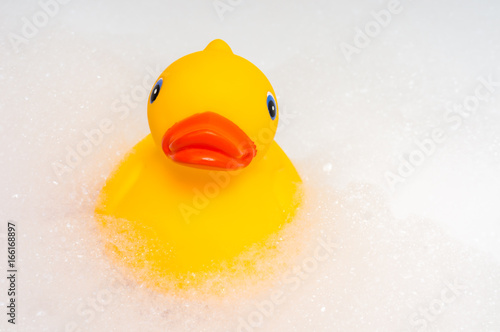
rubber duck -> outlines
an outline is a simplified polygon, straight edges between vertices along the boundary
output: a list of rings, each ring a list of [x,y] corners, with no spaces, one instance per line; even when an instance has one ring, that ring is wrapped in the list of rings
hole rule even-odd
[[[177,279],[180,288],[187,276],[227,268],[248,248],[261,244],[292,220],[301,202],[301,179],[292,163],[274,140],[279,118],[279,110],[275,92],[265,75],[249,61],[235,54],[223,40],[215,39],[205,49],[182,57],[166,68],[152,87],[147,103],[148,120],[151,133],[133,147],[107,180],[97,200],[95,214],[107,249],[115,259],[141,275],[140,279],[156,285],[163,278]],[[154,273],[157,281],[148,280]]]

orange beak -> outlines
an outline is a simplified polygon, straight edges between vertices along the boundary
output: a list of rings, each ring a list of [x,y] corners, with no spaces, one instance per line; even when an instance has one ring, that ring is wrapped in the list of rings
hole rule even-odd
[[[254,142],[235,124],[226,118],[216,113],[210,112],[205,112],[193,115],[173,125],[164,135],[162,142],[162,148],[165,154],[175,162],[194,167],[201,168],[223,170],[234,170],[247,167],[256,154],[256,148]]]

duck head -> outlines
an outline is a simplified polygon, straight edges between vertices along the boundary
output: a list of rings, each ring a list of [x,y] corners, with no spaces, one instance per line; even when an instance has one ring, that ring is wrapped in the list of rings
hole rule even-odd
[[[192,167],[221,170],[234,170],[243,168],[263,158],[274,138],[279,117],[276,96],[271,84],[263,73],[249,61],[234,54],[224,41],[217,39],[209,43],[204,50],[184,56],[173,63],[159,76],[150,93],[148,104],[148,120],[152,136],[156,144],[168,158],[177,163]]]

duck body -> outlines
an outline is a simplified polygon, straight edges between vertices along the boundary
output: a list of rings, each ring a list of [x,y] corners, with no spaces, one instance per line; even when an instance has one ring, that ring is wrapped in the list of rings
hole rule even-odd
[[[180,59],[181,65],[171,65],[160,77],[152,90],[148,107],[148,113],[151,132],[129,152],[106,182],[99,196],[95,210],[95,216],[101,229],[106,247],[113,257],[134,271],[142,271],[142,282],[153,272],[157,275],[181,280],[189,274],[214,271],[230,266],[235,259],[249,248],[261,245],[287,223],[291,221],[300,203],[300,177],[289,159],[273,139],[277,124],[277,106],[271,86],[260,72],[252,73],[256,68],[247,61],[233,54],[223,41],[215,40],[203,51],[192,54]],[[259,96],[264,106],[255,107],[254,94]],[[228,65],[227,71],[217,70]],[[243,102],[240,109],[237,102]]]
[[[229,262],[250,246],[261,243],[271,234],[275,233],[292,218],[299,200],[298,193],[300,178],[293,166],[276,142],[270,148],[266,156],[257,164],[246,167],[244,175],[237,171],[210,171],[182,166],[166,159],[155,146],[152,137],[148,136],[136,145],[107,182],[101,193],[101,198],[96,211],[102,226],[106,228],[108,217],[117,218],[118,222],[128,222],[127,230],[130,234],[145,233],[152,230],[154,235],[147,237],[139,237],[144,248],[163,248],[150,252],[144,251],[148,261],[154,263],[155,267],[176,274],[205,271],[216,267],[221,261]],[[127,248],[120,248],[119,243],[115,255],[127,254]],[[116,227],[115,231],[120,232],[122,227]]]

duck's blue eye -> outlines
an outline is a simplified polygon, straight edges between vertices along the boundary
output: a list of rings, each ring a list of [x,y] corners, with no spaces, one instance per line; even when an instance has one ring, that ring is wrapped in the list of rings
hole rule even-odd
[[[161,89],[162,84],[163,80],[164,79],[160,78],[155,85],[151,93],[150,99],[150,103],[153,103],[156,99],[158,96]]]
[[[267,107],[271,118],[273,121],[276,117],[277,113],[277,106],[275,100],[273,96],[270,92],[268,92],[267,97]]]

